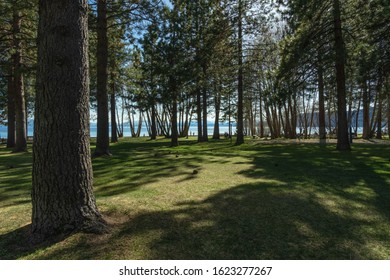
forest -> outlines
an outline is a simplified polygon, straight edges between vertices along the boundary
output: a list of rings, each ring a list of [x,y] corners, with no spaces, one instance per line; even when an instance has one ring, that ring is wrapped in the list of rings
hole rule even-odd
[[[81,0],[77,1],[43,0],[0,0],[0,172],[5,179],[0,185],[1,213],[8,214],[18,209],[32,219],[16,217],[19,230],[6,223],[0,234],[0,257],[11,258],[115,258],[201,258],[202,254],[208,258],[389,258],[390,252],[387,245],[373,250],[364,247],[353,249],[366,238],[372,246],[383,232],[390,233],[389,209],[385,202],[390,193],[378,185],[390,186],[389,180],[381,176],[387,174],[388,160],[381,150],[388,151],[390,116],[390,0],[135,0]],[[304,236],[310,240],[316,236],[306,225],[314,227],[316,218],[329,217],[330,228],[321,228],[319,242],[304,250],[292,246],[285,250],[274,240],[268,240],[277,251],[269,250],[263,240],[272,234],[248,217],[242,232],[230,225],[241,221],[225,204],[230,200],[237,205],[240,199],[251,208],[236,209],[237,213],[265,215],[252,199],[251,195],[278,213],[292,219],[285,223],[272,219],[271,228],[281,227],[278,237],[301,224],[288,242],[289,246]],[[107,248],[113,245],[111,229],[122,238],[141,235],[131,244],[143,244],[156,239],[153,230],[163,231],[162,238],[149,248],[123,255],[106,255],[95,250],[82,235],[61,246],[70,247],[68,254],[57,247],[45,253],[54,243],[53,236],[75,232],[104,234]],[[197,247],[208,237],[202,227],[201,213],[216,223],[205,223],[216,230],[211,241],[224,234],[224,242],[214,254],[212,248]],[[348,237],[356,228],[363,229],[339,249],[340,240],[333,239],[339,215],[345,219],[347,226],[340,235]],[[230,247],[235,235],[239,241],[255,236],[255,248],[245,245],[246,250]],[[368,142],[383,141],[379,148],[351,143],[356,139]],[[360,214],[370,216],[373,234],[360,219]],[[309,167],[313,168],[313,174],[303,180],[297,176]],[[309,144],[280,146],[278,141],[297,144],[306,139],[316,141]],[[315,247],[330,243],[330,248],[317,255]],[[29,236],[20,248],[13,248],[25,234]],[[129,215],[135,230],[122,223]],[[178,233],[174,229],[181,220],[185,228]],[[96,137],[91,137],[90,126],[96,123]],[[167,186],[167,193],[161,194],[160,181]],[[183,248],[189,247],[196,255],[188,255]],[[78,251],[76,244],[85,246],[86,252]],[[360,200],[360,194],[367,194],[369,201]],[[225,221],[227,211],[232,215],[232,221]],[[314,211],[313,217],[305,216],[306,210]],[[177,241],[183,235],[196,237]],[[263,248],[262,254],[254,251],[256,246]],[[172,196],[176,204],[163,199]],[[264,195],[277,204],[271,206]],[[169,229],[155,219],[167,222]],[[148,209],[143,208],[142,201],[147,201]],[[191,228],[190,223],[195,223],[199,230]],[[227,131],[220,129],[221,124],[228,127]],[[29,126],[33,126],[33,133],[28,134]],[[297,213],[293,205],[302,207]],[[124,137],[128,128],[131,137]],[[364,163],[364,154],[371,160]],[[148,221],[142,229],[142,219]],[[126,204],[127,198],[135,208]],[[191,216],[180,220],[177,216]]]
[[[174,146],[178,138],[187,136],[191,124],[196,122],[198,141],[208,141],[207,122],[213,120],[215,124],[212,139],[218,139],[221,133],[218,126],[221,121],[229,124],[229,135],[237,135],[237,143],[243,142],[243,135],[276,138],[317,137],[321,139],[332,137],[339,139],[339,149],[349,149],[347,133],[351,130],[354,135],[368,139],[375,137],[379,139],[388,134],[389,112],[389,3],[385,0],[363,1],[248,1],[215,1],[211,0],[189,1],[89,1],[88,28],[89,32],[90,106],[99,131],[97,153],[108,154],[109,134],[113,143],[123,134],[124,122],[129,123],[132,137],[140,136],[140,125],[146,126],[150,139],[163,135],[171,138]],[[26,122],[34,120],[37,58],[38,1],[14,1],[2,0],[1,5],[0,117],[1,123],[7,126],[7,145],[21,151],[26,149]]]

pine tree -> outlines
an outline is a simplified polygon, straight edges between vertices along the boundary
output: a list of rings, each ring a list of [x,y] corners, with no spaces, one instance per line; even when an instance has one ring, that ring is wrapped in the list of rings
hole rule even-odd
[[[79,1],[42,0],[39,4],[38,59],[36,104],[34,128],[33,162],[32,217],[32,232],[37,242],[56,234],[80,230],[90,232],[101,232],[106,230],[106,225],[97,209],[93,192],[92,181],[92,168],[89,141],[89,88],[88,53],[87,0]]]
[[[97,0],[97,51],[96,55],[97,63],[97,132],[96,149],[93,156],[98,156],[111,155],[109,148],[109,127],[108,104],[107,82],[108,76],[108,47],[107,24],[107,0]]]

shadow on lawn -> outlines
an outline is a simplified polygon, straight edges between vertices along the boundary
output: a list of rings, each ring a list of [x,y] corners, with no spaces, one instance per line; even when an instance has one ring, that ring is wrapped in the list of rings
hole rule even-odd
[[[311,184],[309,190],[315,190],[321,192],[334,194],[346,200],[366,203],[374,208],[390,220],[390,178],[389,163],[390,146],[386,145],[369,146],[365,145],[354,145],[352,152],[339,152],[329,147],[322,147],[315,144],[307,144],[303,145],[291,145],[290,149],[290,153],[286,153],[286,146],[273,147],[269,149],[263,149],[261,156],[252,158],[253,168],[240,173],[246,176],[253,178],[257,177],[268,178],[281,178],[287,183],[291,185],[302,185],[302,182],[319,183],[319,187]],[[366,196],[366,193],[356,189],[360,188],[363,183],[364,189],[373,191],[373,197]],[[266,161],[267,156],[273,160]]]
[[[329,149],[317,150],[316,146],[303,147],[295,146],[287,151],[282,147],[264,147],[258,157],[252,154],[252,167],[241,174],[256,179],[266,179],[257,183],[240,185],[220,192],[200,202],[189,202],[177,205],[175,210],[147,212],[131,217],[125,222],[116,227],[113,234],[106,236],[96,247],[96,242],[84,239],[74,246],[54,251],[45,257],[57,259],[67,255],[75,255],[79,258],[105,258],[172,259],[378,259],[389,258],[390,252],[388,245],[390,209],[390,192],[389,183],[384,176],[378,175],[376,169],[386,170],[388,162],[383,157],[385,147],[379,147],[374,152],[370,146],[370,154],[384,159],[371,160],[364,155],[364,147],[360,147],[350,153],[340,153]],[[133,255],[133,246],[141,246],[140,255]]]
[[[143,259],[378,259],[389,258],[390,250],[388,245],[390,210],[390,187],[385,175],[378,174],[376,169],[386,170],[389,161],[382,156],[389,148],[380,147],[375,152],[370,147],[370,154],[380,158],[375,160],[365,158],[364,148],[360,147],[353,152],[341,154],[332,150],[313,151],[316,147],[294,147],[289,149],[273,147],[259,149],[260,155],[251,154],[252,167],[240,173],[259,181],[254,183],[239,185],[215,194],[202,201],[184,202],[177,205],[171,210],[151,211],[128,217],[113,226],[113,233],[102,236],[84,235],[71,245],[54,248],[44,254],[44,259],[61,259],[65,258],[84,259],[126,259],[130,258]],[[11,252],[13,241],[20,232],[17,231],[0,237],[0,244],[5,255],[11,258],[26,256],[32,250]]]
[[[79,259],[103,259],[107,258],[126,259],[132,256],[133,246],[142,246],[141,255],[132,257],[143,259],[347,259],[376,258],[364,244],[365,240],[359,233],[359,226],[370,226],[369,222],[338,215],[329,211],[312,199],[283,191],[279,193],[274,186],[252,184],[235,187],[219,193],[199,203],[194,202],[178,205],[179,209],[171,211],[160,211],[144,213],[131,218],[117,227],[113,233],[98,242],[90,237],[82,238],[78,244],[53,251],[44,258],[59,259],[69,256]],[[145,242],[140,245],[139,240]]]
[[[15,205],[19,205],[31,202],[31,200],[29,199],[31,191],[31,163],[25,163],[21,164],[16,161],[11,161],[8,163],[0,164],[0,209]]]
[[[149,142],[121,143],[111,147],[113,156],[108,158],[98,158],[93,160],[96,193],[97,197],[105,197],[119,195],[135,191],[146,184],[150,184],[158,181],[162,178],[179,176],[180,175],[187,175],[185,180],[190,180],[194,178],[192,175],[193,171],[201,169],[202,165],[205,161],[204,152],[192,151],[191,146],[197,143],[193,141],[180,142],[180,146],[176,148],[170,148],[169,143],[156,141]],[[107,181],[100,181],[102,179]]]
[[[11,260],[18,259],[40,250],[43,250],[66,239],[71,234],[65,234],[56,236],[43,242],[39,244],[34,244],[30,241],[31,237],[31,224],[17,229],[11,232],[5,233],[7,234],[0,235],[0,260]]]
[[[138,217],[125,226],[114,238],[127,238],[133,235],[146,234],[150,231],[163,231],[162,236],[150,243],[150,254],[144,258],[159,259],[330,259],[342,259],[359,258],[360,244],[364,241],[354,234],[354,228],[361,222],[343,218],[328,211],[312,200],[285,193],[278,193],[266,187],[257,185],[243,185],[220,193],[200,203],[188,204],[184,210],[168,212],[148,213]],[[326,219],[326,223],[320,222]]]

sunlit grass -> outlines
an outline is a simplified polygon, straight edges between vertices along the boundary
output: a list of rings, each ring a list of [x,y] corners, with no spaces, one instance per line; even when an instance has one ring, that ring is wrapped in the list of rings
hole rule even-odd
[[[183,140],[177,148],[169,148],[169,140],[127,139],[111,146],[113,156],[93,159],[94,173],[94,185],[98,206],[111,226],[111,233],[97,236],[79,233],[63,237],[39,246],[30,246],[27,241],[31,212],[31,153],[14,155],[2,146],[0,152],[0,258],[43,259],[390,259],[390,218],[389,145],[353,144],[353,152],[341,153],[336,151],[334,145],[273,143],[256,140],[247,141],[247,145],[237,146],[227,140],[199,144],[193,139]]]

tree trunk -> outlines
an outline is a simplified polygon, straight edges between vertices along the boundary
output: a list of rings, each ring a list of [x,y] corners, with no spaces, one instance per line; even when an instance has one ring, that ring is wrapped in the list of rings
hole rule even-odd
[[[239,0],[238,5],[238,10],[239,8],[238,15],[238,86],[237,90],[238,90],[237,113],[237,134],[236,145],[240,145],[244,143],[244,135],[243,131],[244,127],[243,118],[244,118],[243,113],[243,52],[243,40],[242,19],[243,7],[242,0]]]
[[[207,90],[205,86],[203,86],[203,92],[202,96],[203,104],[202,109],[203,107],[203,142],[207,142],[208,140],[208,128],[207,111]]]
[[[174,147],[178,146],[178,139],[177,116],[177,100],[174,98],[172,102],[172,114],[171,118],[172,126],[171,131],[172,129],[171,140],[171,146]]]
[[[253,103],[251,103],[251,136],[256,136],[257,132],[256,126],[257,112],[257,102],[256,97]]]
[[[201,92],[199,88],[196,90],[197,98],[196,102],[197,112],[197,118],[198,136],[197,138],[198,142],[202,142],[203,141],[203,137],[202,120],[202,113],[201,96]]]
[[[15,146],[13,150],[15,153],[27,151],[27,135],[26,126],[27,128],[26,119],[26,110],[24,90],[24,84],[22,72],[22,61],[21,46],[21,42],[19,38],[20,34],[21,22],[21,17],[20,12],[14,11],[13,18],[13,35],[14,51],[13,58],[14,80],[14,93],[15,111],[16,133],[16,139]]]
[[[385,86],[384,91],[385,89],[385,94],[387,101],[387,108],[386,112],[387,122],[387,133],[389,137],[390,135],[390,76],[387,76],[384,86]]]
[[[177,95],[176,82],[174,77],[170,75],[170,86],[172,97],[172,107],[171,124],[172,128],[171,129],[172,132],[171,137],[171,147],[175,147],[179,145],[178,140],[178,126],[177,128],[178,123],[177,112],[178,114]]]
[[[291,137],[292,134],[291,129],[291,122],[289,108],[288,110],[289,104],[284,103],[283,105],[284,109],[285,121],[285,137],[289,139],[293,139]],[[288,100],[288,103],[290,103],[290,100]]]
[[[319,134],[320,144],[325,144],[326,142],[326,132],[325,111],[325,101],[324,78],[323,71],[322,62],[319,58],[318,73],[318,82],[319,102]]]
[[[260,138],[263,138],[264,136],[264,124],[263,111],[262,96],[261,91],[260,89],[259,100],[259,132]]]
[[[291,120],[291,125],[292,139],[295,139],[297,136],[297,131],[296,133],[297,127],[297,103],[296,96],[293,96],[292,102],[290,102]]]
[[[39,5],[38,52],[37,85],[34,126],[32,189],[32,231],[35,241],[39,241],[56,234],[81,230],[88,232],[100,233],[106,230],[106,225],[96,206],[92,183],[93,179],[89,139],[89,80],[88,57],[88,5],[86,0],[78,1],[40,0]]]
[[[157,134],[156,117],[156,110],[154,102],[152,102],[151,107],[151,140],[156,140],[157,138]]]
[[[358,133],[359,121],[360,111],[361,103],[362,93],[358,99],[358,102],[357,109],[355,117],[355,135],[357,138]]]
[[[124,127],[124,107],[123,96],[121,99],[122,106],[121,107],[121,114],[119,114],[119,112],[118,108],[116,108],[117,118],[117,127],[118,137],[121,138],[123,137]]]
[[[367,81],[368,80],[364,79],[362,88],[363,94],[363,139],[364,139],[368,140],[370,137],[370,99],[367,85]]]
[[[7,108],[8,114],[7,112],[8,117],[7,130],[7,148],[14,148],[15,146],[15,110],[14,89],[14,81],[12,67],[10,67],[9,74],[7,80]]]
[[[112,59],[111,68],[112,66],[111,75],[111,88],[110,99],[111,127],[111,143],[117,143],[118,141],[118,128],[116,118],[117,113],[116,112],[116,97],[115,93],[116,89],[115,85],[116,76],[114,72],[116,67],[116,63],[115,58]]]
[[[379,100],[377,116],[377,130],[376,139],[382,139],[382,107],[383,106],[382,102],[382,98],[383,97],[379,96]]]
[[[214,99],[215,107],[215,118],[213,134],[213,139],[216,140],[220,140],[220,129],[219,125],[221,101],[221,97],[219,91],[218,93],[215,86],[215,101]]]
[[[376,139],[382,139],[382,121],[383,117],[382,112],[383,103],[382,88],[382,79],[380,76],[378,79],[377,89],[378,101],[377,120],[377,130]]]
[[[116,119],[116,99],[114,91],[114,81],[112,87],[113,91],[110,95],[111,116],[111,142],[114,143],[118,142],[117,124]]]
[[[333,0],[334,26],[335,43],[336,59],[335,63],[336,71],[337,93],[338,120],[337,141],[337,150],[343,151],[350,150],[350,142],[348,136],[348,127],[346,109],[345,69],[345,48],[342,33],[341,13],[340,4],[339,0]]]
[[[143,119],[143,114],[141,111],[139,114],[138,124],[136,133],[136,137],[138,138],[142,135],[141,134]]]
[[[111,155],[109,149],[109,127],[108,106],[107,83],[108,52],[107,23],[107,4],[106,0],[98,0],[97,3],[97,70],[97,136],[96,149],[93,156],[98,156]]]
[[[315,95],[315,99],[314,97],[312,104],[312,109],[310,117],[309,129],[308,136],[309,134],[309,138],[311,138],[311,133],[313,126],[314,121],[315,107],[316,101],[315,103],[316,97]]]
[[[372,115],[370,120],[369,129],[369,138],[373,138],[374,137],[374,133],[376,121],[377,120],[376,116],[377,116],[378,103],[379,99],[379,95],[377,93],[375,96],[373,109],[372,111]],[[371,97],[371,86],[369,90],[369,94]]]

